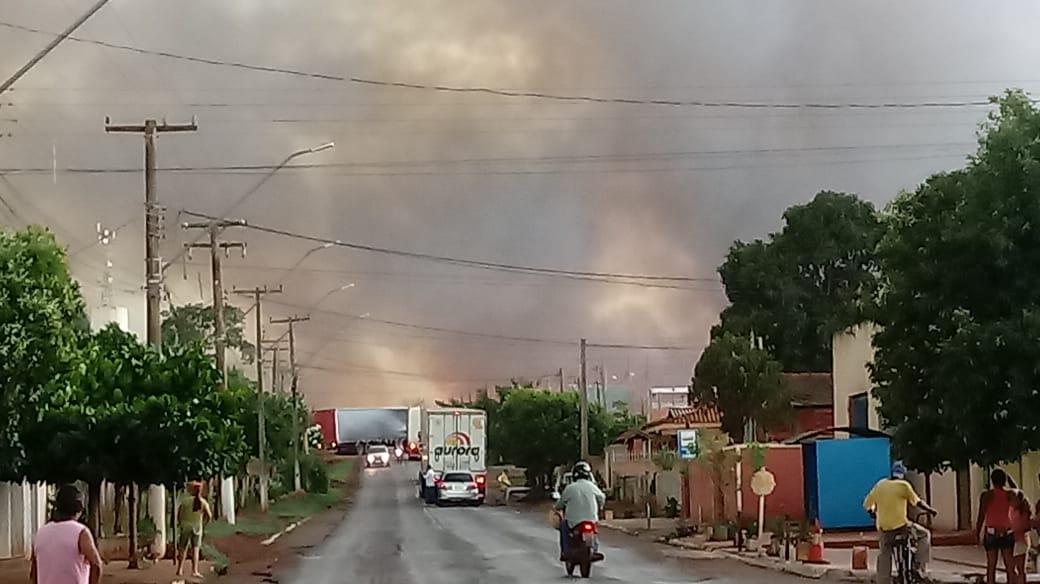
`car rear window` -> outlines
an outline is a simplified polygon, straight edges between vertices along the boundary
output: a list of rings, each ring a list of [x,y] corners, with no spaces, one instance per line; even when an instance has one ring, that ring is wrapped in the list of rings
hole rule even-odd
[[[370,452],[375,453],[384,453],[388,451],[386,446],[373,446],[370,448]]]
[[[467,473],[446,473],[443,479],[444,482],[473,482],[473,476]]]

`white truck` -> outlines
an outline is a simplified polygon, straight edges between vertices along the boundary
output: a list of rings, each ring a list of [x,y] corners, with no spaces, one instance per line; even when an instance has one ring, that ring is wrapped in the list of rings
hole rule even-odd
[[[423,417],[423,427],[422,436],[428,463],[440,477],[451,471],[469,471],[474,475],[481,490],[486,489],[487,478],[486,461],[487,415],[483,410],[454,408],[425,410]]]

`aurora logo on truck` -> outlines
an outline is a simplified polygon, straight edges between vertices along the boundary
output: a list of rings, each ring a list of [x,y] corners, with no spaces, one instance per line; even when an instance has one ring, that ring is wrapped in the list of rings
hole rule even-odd
[[[467,456],[474,457],[479,456],[480,448],[472,445],[469,435],[461,432],[454,432],[445,437],[444,446],[438,446],[434,448],[434,458],[438,459],[444,456]]]

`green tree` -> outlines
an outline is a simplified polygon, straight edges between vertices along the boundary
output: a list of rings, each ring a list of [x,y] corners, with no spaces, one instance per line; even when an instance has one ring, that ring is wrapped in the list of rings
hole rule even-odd
[[[199,344],[172,348],[162,355],[112,324],[91,336],[80,352],[81,365],[39,394],[39,407],[33,424],[25,424],[22,433],[27,452],[26,477],[34,481],[56,482],[87,481],[91,494],[91,524],[97,529],[97,504],[103,479],[128,486],[129,517],[136,517],[136,486],[157,484],[171,487],[184,484],[187,480],[219,476],[239,467],[245,455],[245,441],[237,421],[240,401],[234,394],[217,392],[219,377],[211,357],[204,354]],[[137,550],[136,522],[130,521],[130,549]],[[136,554],[131,554],[130,565],[136,567]]]
[[[171,308],[163,313],[162,332],[163,346],[181,346],[199,342],[210,352],[214,351],[215,329],[215,314],[213,306],[199,303],[195,303]],[[238,351],[246,362],[252,362],[255,355],[255,347],[244,338],[244,311],[232,305],[224,304],[225,346],[229,349]]]
[[[532,485],[543,488],[547,486],[554,467],[573,463],[577,460],[580,448],[580,411],[578,395],[571,392],[559,393],[536,389],[518,388],[510,391],[500,407],[497,416],[501,425],[502,444],[497,447],[505,460],[527,469],[527,476]],[[610,438],[610,418],[597,405],[591,405],[589,417],[589,445],[591,455],[601,455]]]
[[[746,423],[752,419],[760,429],[786,420],[791,408],[791,397],[779,362],[775,361],[767,351],[752,347],[750,339],[726,333],[713,339],[704,351],[695,367],[694,382],[691,393],[695,400],[718,406],[721,415],[723,431],[730,435],[743,436]]]
[[[1036,294],[1040,279],[1040,163],[1040,112],[1024,93],[1012,91],[994,100],[998,107],[980,133],[978,150],[963,169],[933,176],[912,193],[904,193],[888,208],[888,230],[878,250],[885,282],[876,319],[881,329],[874,339],[876,354],[873,372],[882,420],[894,430],[894,448],[910,465],[922,471],[967,467],[969,463],[992,465],[1019,458],[1024,452],[1040,448],[1037,420],[1040,415],[1040,368],[1040,303]]]
[[[78,286],[69,275],[65,253],[50,233],[43,229],[33,227],[20,232],[0,231],[0,364],[0,480],[21,480],[25,471],[25,447],[20,430],[35,423],[39,414],[37,405],[45,388],[74,368],[78,360],[80,342],[89,330]]]
[[[292,423],[294,412],[297,418],[297,428],[303,433],[310,424],[311,416],[301,397],[294,405],[289,395],[268,392],[264,397],[266,460],[277,468],[291,461],[293,440]],[[255,383],[247,378],[238,370],[230,370],[228,377],[228,391],[233,393],[238,401],[236,417],[245,434],[246,447],[251,456],[259,456],[258,417],[259,399]]]
[[[727,332],[742,336],[759,335],[787,372],[831,371],[831,341],[834,334],[864,320],[864,311],[872,307],[877,287],[876,247],[884,228],[873,205],[850,194],[822,191],[809,204],[791,206],[783,213],[784,227],[764,240],[734,243],[719,269],[730,305],[721,313],[721,323],[712,330],[712,337],[718,337]]]

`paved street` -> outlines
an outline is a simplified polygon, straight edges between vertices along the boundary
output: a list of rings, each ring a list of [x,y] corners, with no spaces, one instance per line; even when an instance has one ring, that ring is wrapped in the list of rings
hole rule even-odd
[[[346,581],[363,584],[473,584],[489,582],[527,584],[557,582],[565,578],[562,566],[557,560],[556,534],[536,515],[518,513],[504,508],[425,508],[415,499],[414,466],[366,471],[361,490],[346,521],[319,547],[301,560],[296,573],[286,581],[296,584],[339,584]],[[595,566],[592,579],[598,581],[680,584],[694,582],[756,584],[796,582],[801,579],[721,561],[695,563],[662,556],[660,549],[620,534],[605,533],[603,546],[608,560]]]

